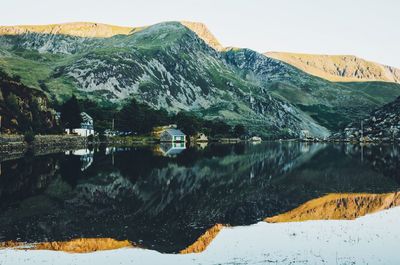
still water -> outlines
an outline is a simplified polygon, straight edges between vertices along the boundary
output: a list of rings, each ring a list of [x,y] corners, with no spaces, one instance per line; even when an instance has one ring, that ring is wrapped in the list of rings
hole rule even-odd
[[[346,145],[268,142],[254,145],[245,143],[230,145],[213,144],[189,147],[181,144],[137,147],[101,147],[39,156],[27,155],[17,159],[1,158],[0,191],[0,241],[16,240],[26,242],[65,241],[75,238],[107,237],[122,240],[127,239],[144,247],[162,252],[174,253],[184,249],[215,224],[240,225],[253,224],[265,218],[289,211],[310,200],[331,193],[352,193],[356,192],[377,193],[400,191],[400,147],[393,145],[372,145],[368,146]]]

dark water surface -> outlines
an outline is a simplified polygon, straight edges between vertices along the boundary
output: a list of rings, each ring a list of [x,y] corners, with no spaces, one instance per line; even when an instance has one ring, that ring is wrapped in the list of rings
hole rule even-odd
[[[400,191],[400,147],[393,145],[377,145],[367,146],[268,142],[256,145],[248,144],[220,145],[216,144],[186,148],[182,145],[172,145],[120,148],[99,148],[95,150],[78,150],[70,152],[39,156],[30,156],[1,162],[0,189],[0,241],[15,240],[27,242],[62,241],[78,238],[107,237],[117,239],[128,239],[145,247],[163,252],[177,252],[187,247],[209,228],[217,223],[236,225],[253,224],[265,218],[288,211],[312,199],[331,193],[369,192],[374,193]]]

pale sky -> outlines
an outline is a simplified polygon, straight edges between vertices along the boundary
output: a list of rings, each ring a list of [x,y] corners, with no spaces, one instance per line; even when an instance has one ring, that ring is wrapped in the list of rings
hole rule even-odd
[[[35,24],[44,24],[83,21],[132,26],[140,26],[152,24],[164,21],[183,20],[204,22],[224,46],[247,47],[261,52],[272,51],[282,51],[327,54],[351,54],[370,60],[394,66],[400,68],[400,0],[253,0],[114,0],[110,1],[100,0],[0,0],[0,25]]]

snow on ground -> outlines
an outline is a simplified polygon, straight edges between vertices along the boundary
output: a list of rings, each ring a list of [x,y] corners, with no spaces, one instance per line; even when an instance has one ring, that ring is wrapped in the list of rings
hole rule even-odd
[[[35,250],[26,251],[22,250],[0,250],[0,265],[39,264],[55,264],[59,265],[74,264],[127,264],[154,265],[169,264],[173,265],[186,264],[309,264],[375,264],[395,265],[400,264],[400,253],[397,248],[400,241],[400,207],[391,209],[360,218],[354,221],[311,221],[299,223],[280,223],[272,224],[261,222],[252,226],[228,228],[223,229],[217,237],[203,253],[182,255],[176,254],[162,254],[155,251],[130,248],[84,254],[73,254],[58,252]]]

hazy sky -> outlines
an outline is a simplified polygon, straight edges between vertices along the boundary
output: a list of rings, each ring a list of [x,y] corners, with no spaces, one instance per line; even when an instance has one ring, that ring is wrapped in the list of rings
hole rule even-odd
[[[31,24],[42,24],[81,21],[97,22],[121,25],[136,26],[146,25],[164,21],[179,20],[199,21],[205,23],[224,46],[248,47],[261,52],[270,51],[284,51],[329,54],[353,54],[374,61],[400,67],[400,0],[246,0],[114,0],[110,1],[100,0],[0,0],[0,25]]]

